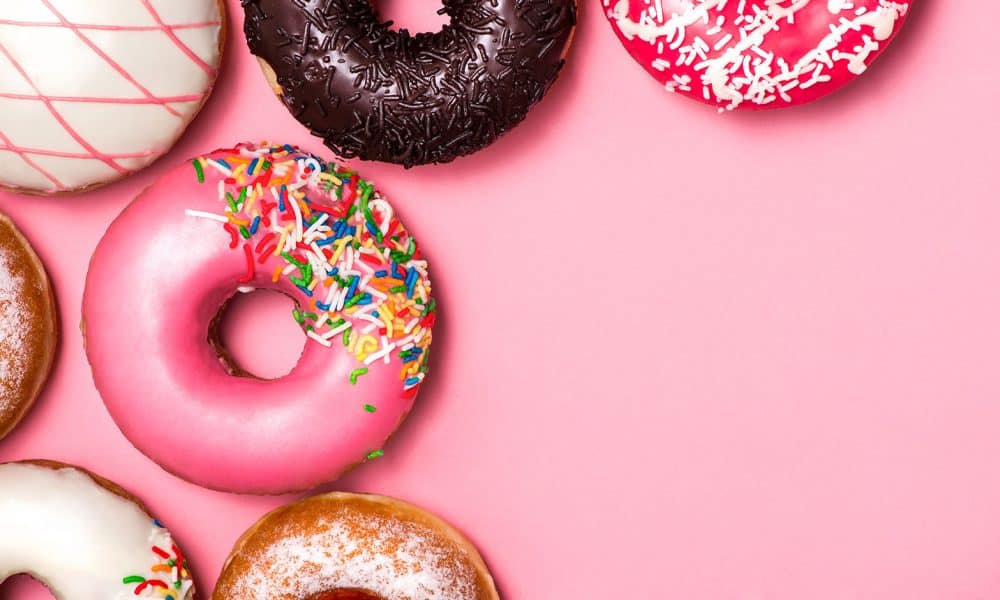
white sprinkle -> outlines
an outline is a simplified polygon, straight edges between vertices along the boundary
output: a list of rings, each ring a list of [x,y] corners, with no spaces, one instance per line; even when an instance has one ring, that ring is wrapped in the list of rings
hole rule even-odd
[[[230,221],[226,217],[221,215],[195,210],[189,209],[185,209],[185,215],[200,218],[208,219],[224,223],[228,223]]]

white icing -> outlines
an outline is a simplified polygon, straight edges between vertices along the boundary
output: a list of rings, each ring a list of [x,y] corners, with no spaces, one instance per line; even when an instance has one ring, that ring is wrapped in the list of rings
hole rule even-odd
[[[315,532],[305,534],[289,531],[260,555],[249,557],[253,567],[232,585],[228,598],[244,600],[300,600],[321,592],[339,589],[362,589],[387,600],[473,600],[477,598],[476,573],[466,561],[457,560],[441,550],[442,541],[438,535],[420,525],[376,515],[349,514],[315,524]]]
[[[168,150],[194,117],[213,82],[220,57],[221,17],[218,0],[0,0],[0,185],[50,192],[73,190],[105,182],[144,167]],[[37,97],[51,98],[49,106]]]
[[[170,551],[171,538],[166,529],[155,526],[139,507],[96,484],[88,475],[71,468],[56,470],[39,466],[13,463],[0,466],[0,582],[15,574],[28,573],[48,586],[57,600],[125,600],[129,598],[165,598],[168,593],[178,600],[189,600],[193,595],[190,579],[186,579],[179,590],[171,586],[169,591],[147,586],[139,595],[134,594],[135,584],[123,584],[123,577],[137,575],[150,579],[165,577],[162,573],[152,573],[151,566],[162,561],[152,550],[153,545]]]
[[[908,4],[883,0],[872,10],[857,8],[852,0],[826,0],[826,9],[833,15],[844,13],[817,44],[792,65],[763,48],[767,36],[794,22],[796,14],[808,5],[811,0],[695,0],[683,4],[676,13],[664,14],[660,11],[644,11],[638,21],[630,17],[631,0],[618,0],[607,13],[627,40],[636,38],[655,45],[660,56],[650,65],[657,70],[692,69],[699,74],[702,94],[706,100],[713,100],[731,110],[746,102],[765,105],[781,100],[789,102],[796,88],[804,89],[831,81],[831,76],[825,73],[838,61],[843,62],[852,75],[860,75],[866,70],[871,57],[892,34],[898,21],[907,14]],[[688,74],[676,74],[666,84],[667,91],[691,92],[696,82]],[[726,32],[724,8],[738,1],[737,17],[733,24],[738,26],[739,36]],[[865,31],[862,45],[849,48],[840,46],[848,31]],[[687,30],[692,27],[711,23],[703,37]],[[613,0],[603,0],[605,7]]]

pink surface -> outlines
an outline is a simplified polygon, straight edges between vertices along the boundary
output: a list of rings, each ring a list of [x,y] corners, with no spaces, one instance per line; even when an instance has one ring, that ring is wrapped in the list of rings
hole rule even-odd
[[[895,43],[864,78],[826,101],[783,112],[719,116],[710,108],[665,94],[621,48],[595,0],[586,0],[570,66],[545,103],[516,131],[488,150],[452,165],[417,169],[361,165],[391,198],[433,262],[437,294],[446,308],[436,334],[436,364],[412,417],[379,460],[341,480],[336,487],[397,495],[438,512],[467,532],[481,547],[508,598],[919,599],[1000,598],[1000,370],[996,367],[1000,333],[1000,204],[997,191],[1000,73],[988,45],[1000,16],[1000,3],[981,2],[962,11],[946,0],[921,0]],[[52,382],[26,423],[0,444],[0,460],[40,456],[77,462],[124,483],[144,497],[189,548],[202,590],[210,590],[234,539],[261,514],[291,498],[246,498],[208,491],[175,479],[148,461],[119,434],[94,389],[76,329],[88,257],[106,226],[125,204],[169,166],[162,162],[150,171],[87,197],[51,201],[0,195],[0,206],[24,227],[53,273],[63,316],[63,342]],[[168,163],[243,138],[269,137],[320,148],[274,100],[235,30],[219,90]],[[293,334],[285,350],[302,347]]]

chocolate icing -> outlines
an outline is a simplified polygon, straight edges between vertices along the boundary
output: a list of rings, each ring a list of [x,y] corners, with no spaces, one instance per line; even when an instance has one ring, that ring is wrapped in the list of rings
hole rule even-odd
[[[340,156],[412,165],[446,162],[482,149],[523,120],[531,106],[540,101],[559,74],[576,22],[576,0],[444,0],[443,12],[452,19],[440,32],[411,35],[406,30],[391,30],[391,22],[380,22],[376,8],[367,0],[241,0],[246,14],[245,31],[251,51],[271,66],[282,89],[282,99],[292,114]]]

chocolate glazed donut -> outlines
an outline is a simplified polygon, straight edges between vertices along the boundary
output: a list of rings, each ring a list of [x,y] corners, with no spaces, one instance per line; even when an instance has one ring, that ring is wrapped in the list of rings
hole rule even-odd
[[[576,24],[577,0],[444,0],[443,12],[452,19],[440,32],[411,35],[405,30],[391,30],[391,22],[381,22],[374,6],[367,0],[241,0],[246,13],[245,31],[251,51],[265,63],[265,70],[291,113],[340,156],[403,164],[407,167],[430,163],[443,163],[484,148],[523,120],[531,106],[540,101],[559,74]]]

